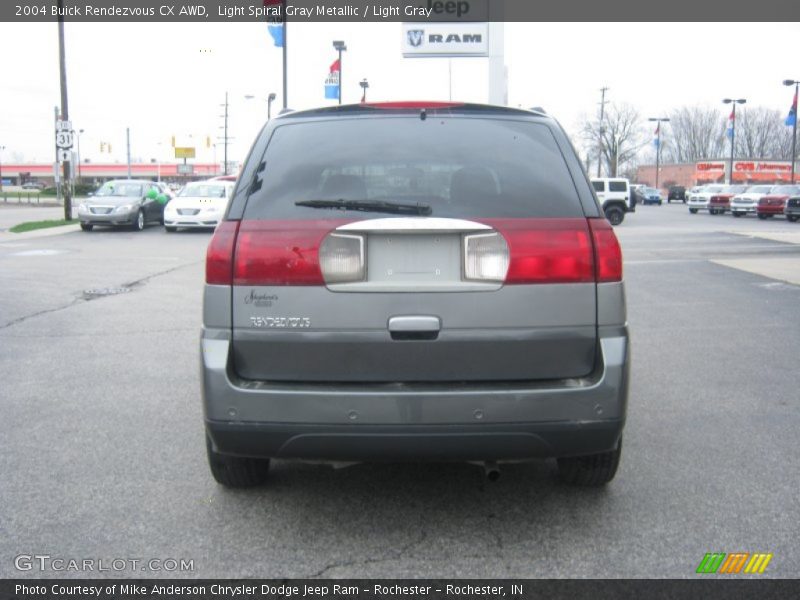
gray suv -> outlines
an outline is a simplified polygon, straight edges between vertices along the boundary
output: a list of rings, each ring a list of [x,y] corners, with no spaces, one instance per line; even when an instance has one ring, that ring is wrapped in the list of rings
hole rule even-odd
[[[268,122],[257,138],[241,171],[230,206],[208,246],[201,346],[202,382],[208,457],[213,476],[220,484],[236,487],[260,484],[267,477],[270,458],[342,461],[482,461],[492,468],[499,461],[556,457],[562,480],[582,485],[602,485],[613,479],[619,462],[628,391],[629,349],[620,247],[572,147],[557,121],[540,112],[470,104],[405,102],[344,106],[285,114]]]

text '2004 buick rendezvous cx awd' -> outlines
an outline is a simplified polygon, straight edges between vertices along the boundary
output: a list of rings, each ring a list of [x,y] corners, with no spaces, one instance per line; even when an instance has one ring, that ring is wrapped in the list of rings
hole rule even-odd
[[[266,479],[270,457],[340,461],[426,460],[487,462],[555,457],[563,481],[599,486],[613,479],[619,462],[628,391],[629,351],[620,247],[570,143],[558,123],[542,112],[466,104],[405,102],[344,106],[286,114],[269,122],[257,137],[240,175],[230,206],[208,247],[202,340],[202,381],[209,464],[216,481],[229,486],[255,485]]]

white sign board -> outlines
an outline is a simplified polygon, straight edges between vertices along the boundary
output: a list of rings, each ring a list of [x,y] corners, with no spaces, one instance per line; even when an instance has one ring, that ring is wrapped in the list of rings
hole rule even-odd
[[[423,57],[486,57],[489,53],[489,30],[488,23],[422,23],[403,23],[401,44],[403,56],[408,58]]]
[[[67,149],[72,147],[73,143],[73,135],[71,131],[61,130],[56,133],[56,146],[61,149]]]
[[[72,126],[71,121],[59,120],[57,121],[56,122],[56,130],[59,131],[72,131]]]
[[[73,157],[73,152],[68,149],[59,148],[58,153],[58,158],[59,162],[72,161]]]
[[[190,164],[177,164],[177,174],[189,175],[193,174],[194,170],[194,165]]]

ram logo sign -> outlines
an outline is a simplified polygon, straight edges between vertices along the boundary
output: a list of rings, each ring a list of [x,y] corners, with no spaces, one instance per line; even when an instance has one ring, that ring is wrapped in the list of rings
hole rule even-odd
[[[448,23],[426,24],[425,29],[420,29],[418,23],[403,23],[402,49],[403,55],[408,58],[425,57],[447,57],[470,56],[477,57],[488,56],[488,23]]]
[[[697,568],[696,573],[701,574],[762,574],[766,569],[773,556],[773,553],[754,553],[741,552],[737,553],[706,553]]]

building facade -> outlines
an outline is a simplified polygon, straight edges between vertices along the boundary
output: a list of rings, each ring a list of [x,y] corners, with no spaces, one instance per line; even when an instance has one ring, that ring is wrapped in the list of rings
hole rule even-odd
[[[672,185],[680,185],[688,188],[697,185],[713,183],[724,183],[728,181],[729,160],[723,158],[680,164],[664,164],[659,166],[658,184],[660,188],[666,189]],[[791,179],[791,162],[755,159],[733,160],[733,182],[741,184],[776,183],[789,183]],[[655,186],[656,165],[644,165],[637,168],[637,182]],[[795,172],[795,181],[800,180],[800,169],[796,163]]]

